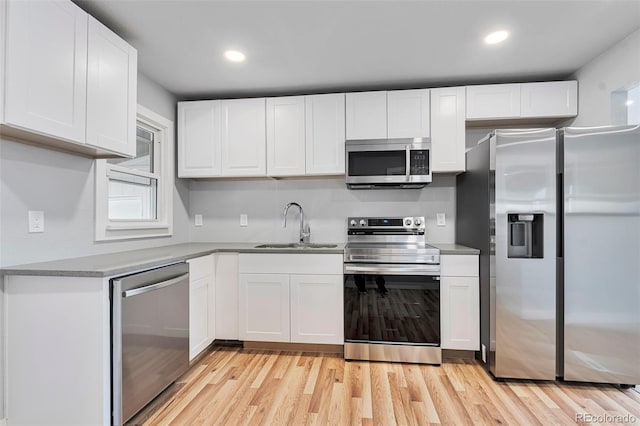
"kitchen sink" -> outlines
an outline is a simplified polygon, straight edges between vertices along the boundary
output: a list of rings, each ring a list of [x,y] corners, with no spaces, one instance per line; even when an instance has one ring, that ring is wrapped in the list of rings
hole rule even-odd
[[[255,246],[255,248],[262,248],[285,249],[306,249],[329,248],[335,248],[338,246],[335,244],[328,244],[306,243],[287,243],[289,244],[281,243],[276,243],[272,244],[263,244]]]

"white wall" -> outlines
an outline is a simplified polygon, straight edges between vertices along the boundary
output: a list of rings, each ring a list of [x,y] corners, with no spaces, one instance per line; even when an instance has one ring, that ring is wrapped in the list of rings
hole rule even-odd
[[[611,92],[625,87],[634,82],[640,82],[640,28],[580,68],[573,77],[578,80],[579,94],[579,115],[571,122],[570,126],[595,126],[611,124]]]
[[[290,209],[286,229],[282,229],[282,214],[287,202],[298,202],[304,209],[306,218],[311,227],[311,242],[344,242],[346,238],[346,217],[351,216],[390,216],[405,215],[414,216],[423,215],[427,217],[427,239],[433,242],[455,242],[455,175],[434,175],[434,182],[419,190],[347,190],[343,177],[315,179],[260,180],[244,181],[203,181],[193,180],[190,184],[190,241],[202,241],[293,242],[298,240],[299,224],[297,209]],[[441,212],[446,214],[447,223],[445,227],[436,227],[435,214]],[[193,218],[195,214],[203,214],[204,226],[195,228]],[[249,227],[240,227],[240,214],[248,214]]]
[[[94,192],[95,182],[94,161],[87,158],[6,140],[0,140],[0,265],[4,266],[63,258],[150,247],[188,241],[187,221],[188,195],[187,182],[176,180],[174,194],[174,236],[170,238],[161,238],[115,242],[94,242],[94,225],[95,209]],[[175,98],[143,75],[139,75],[138,103],[175,121]],[[42,210],[45,214],[45,232],[41,234],[28,234],[27,229],[27,210]]]

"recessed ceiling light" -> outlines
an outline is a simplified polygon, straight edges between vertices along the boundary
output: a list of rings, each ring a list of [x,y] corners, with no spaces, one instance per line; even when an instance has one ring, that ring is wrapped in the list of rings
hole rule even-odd
[[[625,103],[626,106],[630,106],[635,102],[632,100],[627,100]]]
[[[484,40],[486,44],[496,44],[501,42],[507,39],[509,35],[510,34],[506,31],[502,30],[501,31],[497,31],[493,32],[486,36]]]
[[[229,50],[224,53],[224,54],[227,59],[234,62],[243,62],[245,59],[245,54],[239,51],[233,50]]]

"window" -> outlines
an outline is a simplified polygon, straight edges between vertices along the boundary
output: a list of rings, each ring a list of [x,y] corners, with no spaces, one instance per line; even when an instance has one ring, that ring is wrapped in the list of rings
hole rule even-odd
[[[96,240],[108,240],[168,236],[172,234],[173,189],[174,174],[173,167],[173,124],[174,123],[138,105],[136,136],[136,157],[101,160],[96,160]]]
[[[616,125],[635,125],[640,124],[640,83],[634,82],[621,89],[611,92],[611,124]]]

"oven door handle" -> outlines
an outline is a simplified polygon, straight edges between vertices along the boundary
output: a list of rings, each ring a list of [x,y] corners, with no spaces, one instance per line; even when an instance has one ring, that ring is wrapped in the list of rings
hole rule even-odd
[[[386,275],[407,275],[430,276],[440,276],[440,265],[410,264],[361,264],[345,263],[343,268],[344,274]]]
[[[183,281],[189,277],[189,273],[185,273],[177,277],[164,281],[155,283],[141,287],[136,288],[122,292],[122,297],[125,298],[143,294],[170,286],[178,283]]]

